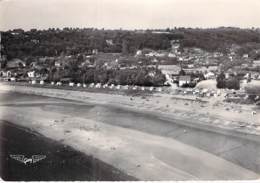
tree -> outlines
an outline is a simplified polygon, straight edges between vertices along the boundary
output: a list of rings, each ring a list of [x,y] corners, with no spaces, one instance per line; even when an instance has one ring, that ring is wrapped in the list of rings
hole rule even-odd
[[[240,88],[240,82],[237,77],[233,77],[231,78],[225,82],[225,84],[226,88],[231,89],[239,90]]]
[[[217,78],[217,88],[224,88],[233,89],[237,90],[240,89],[240,81],[237,76],[232,76],[231,78],[227,79],[225,79],[225,77],[224,73],[221,73]]]
[[[122,54],[126,55],[129,54],[129,41],[126,39],[124,39],[122,43]]]
[[[221,74],[217,76],[217,88],[225,88],[225,76],[223,72],[221,73],[219,73]]]
[[[180,76],[182,76],[186,75],[185,71],[182,69],[181,69],[179,73]]]

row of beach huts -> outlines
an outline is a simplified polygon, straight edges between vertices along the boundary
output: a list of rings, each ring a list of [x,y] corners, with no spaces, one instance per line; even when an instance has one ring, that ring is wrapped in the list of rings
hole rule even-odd
[[[41,81],[37,82],[36,80],[33,80],[28,82],[32,85],[43,85],[60,86],[65,86],[83,88],[94,88],[99,89],[103,88],[104,89],[121,90],[132,90],[149,91],[154,91],[161,92],[163,91],[163,87],[152,87],[154,86],[149,87],[133,85],[120,85],[110,84],[92,83],[88,84],[82,83],[78,83],[70,82],[67,84],[65,84],[61,82],[54,82],[46,83],[45,81]]]

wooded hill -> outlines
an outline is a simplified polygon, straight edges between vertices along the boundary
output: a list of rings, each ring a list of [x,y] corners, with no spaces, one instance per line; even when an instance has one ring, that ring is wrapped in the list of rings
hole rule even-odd
[[[82,54],[91,54],[93,49],[97,49],[98,51],[107,53],[111,52],[116,53],[131,54],[140,49],[147,48],[155,50],[166,50],[171,48],[171,40],[179,40],[180,42],[181,48],[192,47],[202,48],[203,49],[210,52],[216,51],[224,53],[228,53],[232,45],[238,46],[237,53],[241,55],[246,53],[253,57],[260,58],[260,54],[255,51],[260,49],[260,33],[259,29],[250,29],[228,28],[221,27],[223,28],[207,29],[175,28],[175,29],[135,31],[121,30],[110,30],[87,28],[83,29],[73,28],[39,30],[33,29],[29,31],[18,29],[2,32],[2,46],[3,44],[2,54],[7,56],[7,60],[14,58],[21,58],[39,56],[58,56],[62,54],[71,55]]]

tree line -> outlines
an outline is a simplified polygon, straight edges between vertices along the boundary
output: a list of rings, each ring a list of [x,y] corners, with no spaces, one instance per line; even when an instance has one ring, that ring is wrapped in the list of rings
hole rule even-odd
[[[79,68],[75,67],[67,67],[63,69],[53,68],[49,71],[47,80],[56,82],[61,81],[68,78],[67,82],[84,83],[90,83],[112,84],[117,85],[127,85],[150,86],[163,86],[166,80],[165,76],[159,69],[155,68],[142,67],[121,69],[117,68],[111,69],[107,69],[102,67],[90,68]]]
[[[260,35],[259,30],[253,29],[226,28],[206,29],[176,28],[172,29],[160,30],[131,31],[125,30],[109,30],[89,28],[82,29],[76,28],[65,28],[63,29],[57,29],[39,30],[33,29],[29,31],[18,29],[2,32],[2,43],[4,47],[2,50],[2,54],[7,55],[7,59],[18,58],[24,58],[30,56],[58,56],[62,53],[69,55],[75,55],[80,53],[91,54],[92,50],[96,49],[102,52],[108,53],[112,52],[114,53],[133,54],[136,50],[147,48],[155,50],[166,50],[171,48],[171,40],[179,40],[181,46],[180,50],[187,47],[197,47],[210,52],[216,51],[224,53],[227,53],[232,44],[240,45],[239,54],[249,53],[255,57],[259,58],[260,54],[252,52],[260,49]]]

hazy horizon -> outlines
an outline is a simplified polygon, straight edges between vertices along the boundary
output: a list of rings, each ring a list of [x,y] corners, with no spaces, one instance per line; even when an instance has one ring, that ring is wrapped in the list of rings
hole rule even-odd
[[[0,3],[0,30],[4,31],[12,29],[21,28],[25,30],[29,30],[33,28],[39,29],[58,28],[70,27],[75,28],[96,28],[133,30],[136,29],[162,29],[178,27],[195,28],[215,28],[219,27],[260,28],[260,0],[249,0],[245,1],[237,0],[72,0],[2,0]]]

